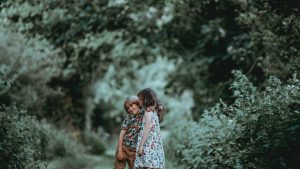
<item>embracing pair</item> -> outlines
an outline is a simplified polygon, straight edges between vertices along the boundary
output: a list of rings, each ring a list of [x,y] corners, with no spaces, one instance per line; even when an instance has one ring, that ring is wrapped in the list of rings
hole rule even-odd
[[[125,169],[126,163],[127,163],[130,169],[165,169],[165,160],[163,147],[162,140],[160,132],[160,123],[163,119],[164,107],[160,104],[158,99],[154,91],[149,88],[147,88],[140,91],[137,96],[131,96],[126,99],[124,103],[124,107],[127,113],[128,113],[122,124],[121,131],[119,137],[115,160],[114,169]]]

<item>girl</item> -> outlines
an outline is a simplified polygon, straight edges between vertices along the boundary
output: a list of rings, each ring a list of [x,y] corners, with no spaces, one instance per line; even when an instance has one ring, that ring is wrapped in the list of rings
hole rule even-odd
[[[136,169],[146,168],[147,169],[165,169],[165,160],[163,147],[162,140],[160,132],[160,122],[162,122],[164,109],[162,105],[160,104],[154,91],[149,88],[141,90],[138,94],[138,96],[141,101],[142,105],[145,110],[145,112],[142,124],[142,128],[140,132],[138,137],[137,150],[136,160],[134,165]]]

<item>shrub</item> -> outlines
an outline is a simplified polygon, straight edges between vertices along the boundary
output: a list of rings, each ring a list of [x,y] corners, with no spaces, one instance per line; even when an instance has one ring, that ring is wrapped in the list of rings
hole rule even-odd
[[[42,123],[38,121],[27,115],[26,111],[17,109],[15,106],[7,107],[1,107],[0,116],[0,160],[0,168],[9,168],[14,169],[33,168],[37,167],[41,165],[41,163],[45,163],[51,159],[63,157],[75,157],[79,154],[84,154],[84,147],[67,133],[63,131],[57,129],[50,124]]]
[[[299,125],[300,117],[299,111],[300,101],[300,81],[294,76],[287,84],[283,84],[278,78],[272,77],[264,84],[264,88],[260,90],[256,89],[241,72],[235,71],[235,80],[231,86],[235,99],[234,103],[227,105],[222,101],[210,109],[205,111],[198,122],[188,121],[178,126],[172,132],[170,136],[168,151],[174,154],[171,158],[175,159],[178,163],[186,165],[187,168],[297,168],[297,162],[300,157],[299,151],[300,129]]]
[[[222,114],[211,115],[207,115],[203,114],[203,117],[198,122],[188,121],[178,124],[175,128],[179,128],[172,131],[168,139],[166,146],[167,154],[169,154],[169,158],[181,165],[185,165],[186,168],[226,168],[238,165],[239,154],[237,154],[238,150],[234,141],[235,136],[236,132],[235,130],[236,124],[232,120],[232,119]],[[209,111],[220,111],[220,107],[219,105]]]
[[[26,112],[22,110],[18,110],[15,106],[7,107],[3,106],[5,107],[1,107],[0,114],[0,168],[23,169],[29,169],[37,167],[37,164],[42,160],[44,160],[44,156],[41,145],[41,141],[39,133],[39,126],[37,121],[26,115]]]

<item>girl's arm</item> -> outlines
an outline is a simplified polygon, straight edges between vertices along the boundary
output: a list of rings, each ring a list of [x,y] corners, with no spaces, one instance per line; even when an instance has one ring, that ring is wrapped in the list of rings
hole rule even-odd
[[[117,147],[118,151],[117,149],[118,154],[117,152],[117,158],[118,160],[122,160],[124,157],[123,158],[123,153],[122,149],[123,141],[126,131],[127,130],[121,130],[118,141],[118,146]]]
[[[149,136],[150,131],[151,127],[151,112],[146,111],[145,114],[145,126],[143,135],[139,148],[139,152],[138,152],[141,156],[143,149],[143,147]]]

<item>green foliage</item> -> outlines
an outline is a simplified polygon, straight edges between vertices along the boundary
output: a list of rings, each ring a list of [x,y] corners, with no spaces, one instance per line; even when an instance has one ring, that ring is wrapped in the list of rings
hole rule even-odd
[[[7,1],[0,13],[1,18],[0,23],[6,29],[13,32],[20,32],[29,38],[37,36],[46,39],[55,49],[59,51],[58,58],[62,59],[62,66],[59,74],[54,76],[50,79],[44,79],[47,83],[47,89],[53,90],[58,93],[49,95],[45,100],[45,108],[42,117],[46,117],[52,121],[61,125],[65,123],[70,124],[71,127],[90,130],[91,126],[96,127],[104,121],[112,120],[121,114],[120,108],[115,108],[118,104],[112,105],[106,101],[106,95],[109,95],[109,91],[95,99],[93,86],[97,86],[99,82],[106,83],[110,83],[105,79],[111,71],[112,66],[115,71],[111,78],[114,78],[112,84],[117,87],[112,89],[119,90],[119,86],[128,85],[130,95],[134,94],[140,89],[149,86],[144,86],[137,89],[135,87],[129,88],[134,84],[148,79],[147,83],[151,83],[151,79],[147,78],[148,74],[138,75],[142,78],[136,78],[136,70],[141,68],[146,65],[156,63],[157,58],[165,58],[173,54],[169,52],[160,44],[161,36],[160,30],[172,20],[173,9],[172,5],[158,1],[140,2],[129,2],[119,3],[112,1],[77,1],[75,6],[72,1],[59,1],[55,0],[49,1],[27,1],[19,0],[17,1]],[[99,116],[102,118],[97,122],[92,122],[91,116]],[[99,105],[109,110],[98,109]],[[163,88],[160,87],[160,93],[163,93]],[[50,49],[44,45],[45,51]],[[113,113],[112,117],[106,118],[106,117]],[[67,119],[70,121],[64,121],[61,119]],[[159,81],[166,81],[165,78]],[[156,85],[150,87],[156,88]],[[169,64],[167,61],[163,63]]]
[[[41,36],[62,53],[58,56],[63,60],[61,73],[48,81],[50,87],[62,91],[59,96],[51,96],[47,101],[47,109],[48,118],[53,116],[53,112],[58,115],[58,119],[72,119],[66,123],[88,129],[90,118],[96,112],[108,116],[106,112],[97,110],[97,104],[85,101],[94,99],[93,91],[90,87],[102,80],[110,70],[112,65],[118,73],[114,75],[116,86],[122,86],[124,77],[133,83],[141,80],[135,78],[135,70],[152,63],[159,57],[166,57],[173,60],[179,64],[173,72],[173,76],[168,76],[167,94],[181,95],[187,88],[193,91],[193,97],[199,104],[194,107],[193,114],[195,119],[202,114],[204,109],[214,104],[221,96],[226,101],[232,101],[228,88],[232,79],[230,73],[232,69],[242,69],[255,84],[260,85],[268,75],[275,74],[279,77],[284,78],[291,76],[291,72],[298,71],[299,53],[298,49],[299,39],[299,17],[296,13],[296,9],[292,6],[281,7],[279,2],[269,0],[257,1],[253,0],[247,1],[240,0],[236,1],[226,0],[222,1],[210,0],[198,1],[194,0],[136,1],[62,1],[54,0],[48,1],[19,0],[15,1],[5,1],[0,13],[1,19],[1,25],[13,32],[20,32],[28,37]],[[101,101],[101,107],[111,107],[111,105]],[[53,103],[61,106],[54,108],[50,108]],[[133,61],[137,61],[137,66],[132,66]],[[120,111],[113,114],[119,116]],[[105,100],[103,95],[100,100]],[[56,100],[64,100],[62,103]],[[288,8],[290,12],[285,12]],[[80,111],[84,110],[85,114]]]
[[[7,91],[7,87],[8,89],[11,85],[11,83],[6,80],[5,80],[3,76],[4,76],[2,71],[4,70],[0,70],[0,92],[3,93],[6,89]]]
[[[110,0],[73,1],[61,0],[1,0],[0,13],[0,70],[1,74],[0,89],[0,101],[8,105],[16,102],[38,118],[70,130],[86,131],[81,139],[89,146],[88,150],[102,151],[100,143],[95,135],[90,132],[102,125],[107,130],[114,130],[116,124],[120,122],[124,113],[122,102],[128,95],[132,95],[142,88],[149,87],[154,88],[170,113],[164,124],[172,124],[183,119],[187,120],[183,126],[175,126],[168,149],[174,154],[173,158],[190,168],[269,168],[296,168],[292,165],[298,158],[297,150],[298,126],[299,93],[297,80],[285,81],[295,72],[299,72],[300,59],[299,54],[299,28],[300,22],[297,9],[292,6],[280,5],[281,1],[269,0],[225,0],[221,1],[217,0],[114,1]],[[74,148],[77,144],[63,134],[57,128],[45,128],[46,133],[43,138],[58,135],[57,139],[53,139],[48,142],[42,140],[45,149],[55,156],[71,156],[83,150]],[[238,69],[245,73],[257,88],[250,83],[245,76],[237,72],[235,82],[230,73],[234,69]],[[265,78],[275,74],[282,82],[273,77],[264,85]],[[224,101],[209,109],[221,96]],[[192,116],[197,122],[190,122]],[[227,89],[231,86],[232,91]]]
[[[0,113],[0,162],[0,168],[23,169],[36,168],[40,161],[44,159],[45,155],[42,151],[41,141],[39,133],[40,129],[37,122],[33,119],[26,115],[26,111],[19,110],[15,107],[2,107]]]
[[[89,153],[99,155],[104,153],[106,149],[106,144],[107,138],[104,137],[104,135],[100,135],[99,133],[96,133],[88,131],[84,131],[82,134],[82,136],[83,144],[88,148],[86,148]]]
[[[238,108],[235,112],[237,113],[239,109],[245,113],[245,116],[241,118],[240,122],[244,128],[243,134],[239,141],[245,148],[245,155],[243,159],[244,163],[262,168],[298,168],[298,161],[300,157],[299,150],[300,129],[298,124],[300,120],[299,108],[300,104],[300,91],[299,93],[300,81],[295,76],[285,85],[277,78],[273,76],[268,80],[264,91],[254,95],[255,99],[252,98],[248,99],[253,101],[250,103],[245,99],[242,98],[247,96],[242,94],[237,96],[237,100],[233,105]]]
[[[280,80],[275,77],[270,77],[268,81],[264,84],[264,89],[258,91],[240,71],[235,71],[235,80],[231,85],[234,94],[235,100],[231,105],[227,105],[222,101],[212,108],[206,111],[197,122],[188,121],[182,124],[178,124],[176,130],[171,134],[167,150],[171,153],[176,154],[172,158],[180,164],[185,164],[187,168],[287,168],[298,168],[297,162],[300,158],[299,149],[300,130],[299,125],[300,117],[299,113],[300,97],[300,81],[294,76],[287,84],[283,84]]]
[[[203,117],[197,122],[186,121],[176,125],[176,130],[172,131],[167,144],[166,149],[166,153],[173,161],[177,161],[177,163],[184,166],[184,168],[221,168],[223,167],[228,168],[233,168],[239,165],[239,158],[241,158],[242,154],[238,154],[239,150],[234,139],[235,139],[236,135],[236,128],[237,126],[233,120],[225,115],[219,113],[220,109],[220,105],[216,106],[206,113],[215,112],[215,115],[209,115],[203,114]]]
[[[79,154],[84,154],[84,148],[81,144],[77,142],[72,138],[65,132],[56,129],[52,126],[48,124],[41,123],[27,115],[26,111],[19,110],[15,107],[5,107],[1,108],[0,119],[0,125],[1,129],[0,134],[1,139],[0,146],[0,156],[1,160],[0,167],[3,168],[22,169],[25,168],[37,168],[47,161],[54,158],[65,157],[75,157]]]
[[[299,29],[300,19],[297,13],[297,6],[279,5],[284,1],[275,1],[269,0],[257,1],[253,0],[247,1],[242,0],[236,1],[227,0],[223,1],[208,0],[202,1],[187,0],[183,1],[169,1],[174,4],[175,14],[174,18],[171,23],[166,26],[165,31],[178,43],[172,43],[171,48],[183,58],[185,58],[171,78],[167,89],[176,93],[188,88],[194,92],[194,99],[198,104],[193,110],[195,120],[202,114],[204,109],[210,107],[221,97],[227,102],[231,102],[229,87],[232,80],[231,70],[236,69],[242,70],[254,83],[260,86],[266,78],[271,75],[276,75],[281,78],[286,79],[291,76],[293,72],[299,71],[299,50]]]
[[[42,142],[41,142],[43,150],[48,155],[48,159],[51,159],[65,157],[75,157],[80,154],[84,153],[84,149],[83,145],[82,145],[66,132],[61,130],[59,130],[52,126],[48,124],[40,124],[41,132],[41,138]]]
[[[166,58],[159,57],[151,63],[150,63],[142,67],[139,62],[135,61],[129,61],[131,64],[131,69],[125,69],[121,73],[115,65],[111,65],[106,73],[103,78],[98,80],[93,87],[94,91],[94,97],[93,99],[97,106],[99,110],[95,113],[95,118],[99,118],[99,116],[112,122],[114,120],[119,123],[116,125],[120,126],[121,119],[126,115],[123,105],[124,100],[129,96],[137,94],[137,92],[143,88],[151,86],[157,93],[162,102],[168,109],[168,111],[173,112],[174,116],[178,117],[182,117],[181,113],[182,114],[190,114],[189,109],[193,106],[191,92],[187,92],[180,94],[175,97],[171,97],[162,92],[163,91],[167,83],[165,80],[170,72],[174,71],[176,63],[171,61]],[[187,105],[181,105],[179,104],[182,100],[187,101]],[[136,80],[134,81],[126,76],[128,75],[132,75]],[[101,109],[105,109],[108,114],[101,114]],[[112,124],[109,128],[115,128],[116,124]],[[118,83],[118,80],[122,81],[122,84]],[[108,124],[110,122],[105,122]],[[106,105],[105,107],[102,105]]]
[[[8,82],[5,87],[1,87],[0,100],[8,105],[14,102],[19,105],[20,105],[34,115],[41,117],[45,113],[43,109],[45,104],[45,99],[50,96],[61,95],[61,92],[50,89],[47,85],[51,78],[57,76],[60,72],[60,68],[63,58],[58,58],[59,50],[55,50],[46,40],[39,37],[27,39],[26,37],[19,33],[12,33],[0,26],[0,47],[1,53],[0,70],[2,73],[2,78]]]

